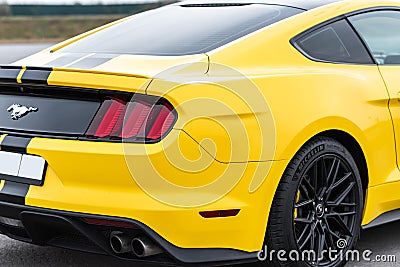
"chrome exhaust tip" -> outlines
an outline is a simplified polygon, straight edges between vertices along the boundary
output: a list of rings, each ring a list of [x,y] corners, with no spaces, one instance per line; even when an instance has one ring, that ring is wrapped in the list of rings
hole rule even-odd
[[[110,245],[112,249],[115,253],[120,254],[131,252],[131,238],[127,236],[120,232],[112,232],[110,238]]]
[[[137,257],[142,258],[159,254],[163,253],[162,249],[149,239],[145,237],[137,237],[139,238],[134,238],[131,243],[131,247],[132,251]]]

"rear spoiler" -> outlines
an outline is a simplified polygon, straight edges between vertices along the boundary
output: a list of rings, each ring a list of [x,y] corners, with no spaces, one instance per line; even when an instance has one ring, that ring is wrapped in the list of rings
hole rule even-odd
[[[92,70],[77,69],[61,68],[37,67],[31,67],[8,65],[2,65],[0,68],[0,82],[7,83],[17,83],[21,84],[24,83],[33,84],[48,85],[48,79],[52,71],[68,72],[87,73],[100,74],[120,76],[148,79],[148,76],[131,74],[125,74]]]
[[[43,84],[47,85],[47,80],[53,70],[52,68],[32,67],[27,67],[7,65],[2,65],[4,66],[0,66],[0,82],[9,83],[22,83],[39,84]]]

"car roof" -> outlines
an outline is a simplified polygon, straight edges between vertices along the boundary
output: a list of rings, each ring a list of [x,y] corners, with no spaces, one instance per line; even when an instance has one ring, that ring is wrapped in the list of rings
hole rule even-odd
[[[316,8],[322,6],[341,1],[343,0],[188,0],[184,1],[178,3],[177,5],[197,5],[202,6],[202,5],[206,6],[207,5],[226,6],[238,4],[265,4],[278,5],[294,7],[299,9],[308,10]]]

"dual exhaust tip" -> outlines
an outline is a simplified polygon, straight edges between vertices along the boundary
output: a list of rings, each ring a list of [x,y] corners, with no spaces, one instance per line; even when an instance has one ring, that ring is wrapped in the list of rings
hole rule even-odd
[[[137,237],[133,238],[129,236],[119,232],[113,232],[110,237],[110,245],[113,251],[118,254],[133,253],[137,257],[142,258],[157,255],[163,253],[162,249],[148,238],[144,237]]]

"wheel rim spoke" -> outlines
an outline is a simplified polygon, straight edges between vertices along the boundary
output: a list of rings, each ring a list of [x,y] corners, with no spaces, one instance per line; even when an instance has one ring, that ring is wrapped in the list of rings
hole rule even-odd
[[[295,223],[306,224],[312,224],[313,222],[313,220],[304,218],[295,218],[294,221]]]
[[[353,182],[342,192],[343,193],[339,195],[335,201],[336,206],[337,205],[340,205],[345,199],[351,191],[353,188],[355,184],[355,182]]]
[[[302,234],[300,236],[297,241],[301,250],[302,250],[308,241],[310,240],[311,236],[311,231],[310,231],[312,226],[309,223],[303,230]]]
[[[341,239],[349,240],[354,237],[352,233],[357,217],[357,190],[354,173],[347,163],[343,158],[333,155],[324,155],[313,161],[304,172],[300,181],[298,195],[294,204],[294,224],[297,243],[300,252],[305,251],[314,251],[316,259],[309,259],[308,263],[312,266],[331,266],[331,259],[322,253],[330,248],[337,250],[337,241]],[[338,256],[340,252],[338,249]]]
[[[345,182],[345,181],[351,177],[352,173],[350,172],[348,173],[347,173],[340,179],[329,187],[327,191],[327,198],[329,198],[330,192],[335,189],[340,185]]]
[[[322,262],[323,258],[323,254],[322,254],[324,247],[326,241],[325,232],[321,224],[319,224],[318,237],[318,247],[316,255],[317,255],[317,267],[319,264],[321,260]]]
[[[342,230],[344,231],[345,235],[352,237],[353,237],[353,235],[348,227],[344,222],[342,218],[339,216],[335,216],[332,218],[334,218]]]
[[[307,200],[308,199],[314,198],[312,194],[311,196],[310,193],[312,193],[313,195],[314,190],[313,188],[307,188],[307,186],[305,185],[301,185],[299,189],[301,194],[305,196]]]
[[[315,236],[316,224],[313,224],[311,232],[311,242],[310,246],[311,250],[315,251]]]
[[[329,184],[331,184],[335,183],[335,182],[340,165],[340,161],[336,158],[334,158],[334,159],[328,174],[328,180]]]
[[[317,177],[317,179],[320,178],[321,180],[321,189],[318,195],[319,198],[322,198],[325,194],[327,190],[327,188],[329,184],[329,176],[327,172],[326,166],[325,159],[322,157],[319,162],[319,169],[320,169],[319,173],[320,177]],[[315,165],[318,165],[318,161],[317,164]]]
[[[328,201],[326,205],[328,207],[340,207],[338,206],[345,207],[355,207],[358,205],[355,203],[345,203],[343,202],[339,204],[337,204],[333,202]]]
[[[351,216],[356,214],[356,211],[352,211],[348,212],[333,212],[326,215],[327,217],[340,216]]]
[[[338,239],[340,239],[340,237],[338,236],[333,232],[330,229],[328,221],[325,218],[325,226],[326,224],[325,230],[327,238],[327,246],[331,248],[334,248],[336,245],[333,239],[333,235],[334,236]]]
[[[328,220],[325,220],[326,226],[327,226],[326,228],[329,233],[331,237],[335,237],[337,240],[341,238],[339,235],[338,235],[333,231],[331,229],[329,225],[329,224]],[[335,246],[337,245],[335,244],[334,244]]]
[[[309,205],[313,203],[313,200],[310,199],[310,200],[303,201],[299,203],[295,204],[295,208],[299,208]]]
[[[318,179],[319,175],[318,168],[318,160],[314,165],[314,174],[313,178],[314,186],[314,196],[317,197],[318,191],[317,193],[318,187]]]

